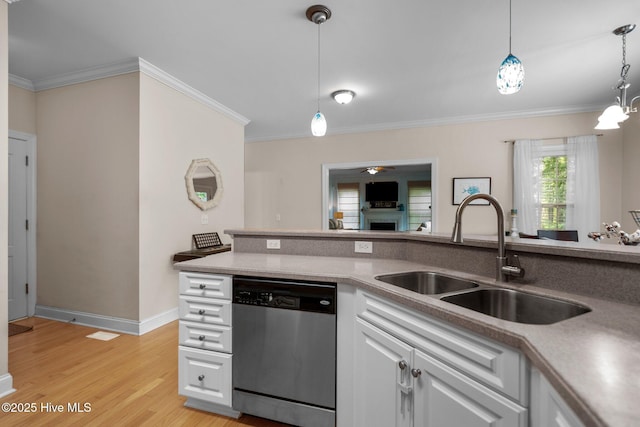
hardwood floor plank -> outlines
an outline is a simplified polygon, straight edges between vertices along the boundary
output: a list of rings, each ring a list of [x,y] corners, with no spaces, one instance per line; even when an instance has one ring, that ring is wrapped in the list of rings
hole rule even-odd
[[[32,404],[36,412],[0,413],[0,426],[179,426],[238,427],[242,426],[269,427],[286,426],[283,424],[246,415],[237,420],[184,407],[185,398],[178,395],[178,322],[176,321],[141,336],[122,335],[110,341],[101,341],[85,337],[98,329],[40,318],[27,318],[18,323],[35,326],[33,331],[9,337],[9,371],[13,377],[16,392],[0,399],[1,403],[15,404],[16,409]],[[73,412],[74,407],[85,412]]]

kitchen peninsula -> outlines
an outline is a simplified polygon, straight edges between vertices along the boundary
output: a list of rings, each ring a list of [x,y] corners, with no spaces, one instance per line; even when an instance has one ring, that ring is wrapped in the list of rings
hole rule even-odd
[[[228,230],[235,240],[232,252],[176,264],[176,269],[192,272],[334,282],[346,289],[355,289],[468,332],[514,349],[522,355],[533,373],[539,371],[584,426],[628,426],[640,424],[640,410],[636,404],[640,399],[640,284],[640,249],[588,242],[578,243],[571,242],[507,240],[508,255],[517,254],[526,273],[524,278],[502,283],[495,283],[496,237],[466,236],[463,244],[450,244],[448,235],[439,234],[375,232],[282,230]],[[440,300],[440,295],[424,295],[377,280],[378,275],[409,271],[433,271],[475,281],[482,286],[504,287],[570,301],[589,307],[590,312],[552,324],[534,325],[505,321]],[[353,379],[341,380],[350,376],[341,370],[343,356],[351,352],[340,351],[349,341],[340,339],[341,311],[340,293],[338,299],[338,402],[353,401]],[[338,426],[353,420],[353,409],[337,406]],[[518,402],[526,408],[535,398],[522,384]],[[368,242],[372,253],[354,253],[355,242]],[[267,249],[267,240],[278,240],[280,249]],[[542,425],[531,412],[529,425]],[[524,375],[523,383],[534,380],[535,376]]]

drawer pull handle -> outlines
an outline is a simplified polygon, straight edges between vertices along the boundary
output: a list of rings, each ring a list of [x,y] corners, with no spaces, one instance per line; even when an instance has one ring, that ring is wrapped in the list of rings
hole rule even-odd
[[[204,315],[206,311],[203,309],[201,309],[197,312],[201,315]]]
[[[197,338],[201,341],[204,341],[205,340],[205,336],[204,335],[201,335]]]
[[[202,291],[203,290],[206,288],[206,285],[204,284],[200,284],[199,287]]]
[[[198,380],[201,381],[203,381],[205,377],[205,376],[201,374],[201,375],[198,376]]]
[[[402,360],[398,362],[398,366],[400,370],[403,370],[407,368],[407,362],[403,360]]]
[[[421,373],[421,370],[419,369],[414,369],[416,368],[412,369],[411,368],[411,373],[414,378],[416,378],[420,377]]]

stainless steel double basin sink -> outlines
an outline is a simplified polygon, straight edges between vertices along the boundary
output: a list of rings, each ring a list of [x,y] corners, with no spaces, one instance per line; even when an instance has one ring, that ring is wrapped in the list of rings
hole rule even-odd
[[[441,300],[493,317],[509,321],[526,324],[551,324],[577,316],[591,311],[588,307],[571,302],[515,290],[482,286],[473,281],[430,271],[412,271],[378,276],[375,279],[421,294],[430,295],[447,294],[440,297]]]

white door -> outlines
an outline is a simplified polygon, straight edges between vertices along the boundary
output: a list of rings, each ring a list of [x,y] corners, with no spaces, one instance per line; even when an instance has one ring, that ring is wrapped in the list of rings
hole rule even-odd
[[[13,320],[27,316],[28,310],[27,285],[27,255],[28,251],[27,228],[27,175],[28,171],[27,162],[27,142],[9,137],[9,147],[8,178],[9,182],[8,203],[9,212],[8,219],[8,319]]]
[[[415,369],[419,369],[420,373],[415,380],[415,426],[438,427],[464,426],[469,427],[525,427],[528,419],[527,409],[513,402],[501,395],[474,381],[461,373],[420,351],[415,349],[414,358]]]
[[[358,318],[356,326],[356,335],[354,353],[355,358],[354,379],[354,425],[358,427],[371,427],[375,426],[394,427],[410,427],[412,423],[412,398],[410,390],[411,378],[409,374],[413,348]]]

